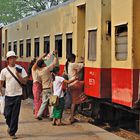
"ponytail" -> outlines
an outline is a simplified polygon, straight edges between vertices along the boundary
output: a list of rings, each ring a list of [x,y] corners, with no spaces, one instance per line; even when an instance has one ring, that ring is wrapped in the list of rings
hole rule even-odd
[[[67,60],[65,65],[66,73],[68,73],[68,70],[69,60]]]
[[[52,78],[52,82],[56,81],[55,80],[55,74],[53,73],[51,73]]]

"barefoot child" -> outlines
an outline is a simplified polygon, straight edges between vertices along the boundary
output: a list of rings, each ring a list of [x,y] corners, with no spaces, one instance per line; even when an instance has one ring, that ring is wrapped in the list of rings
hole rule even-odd
[[[76,80],[78,79],[76,78],[74,79],[69,81],[64,79],[63,77],[59,76],[58,77],[59,69],[55,69],[55,71],[56,72],[52,73],[53,85],[53,95],[57,95],[59,99],[59,104],[56,106],[54,106],[53,113],[53,125],[63,125],[63,123],[61,122],[64,106],[64,93],[62,89],[62,85],[63,83],[65,84],[69,84],[75,81]]]

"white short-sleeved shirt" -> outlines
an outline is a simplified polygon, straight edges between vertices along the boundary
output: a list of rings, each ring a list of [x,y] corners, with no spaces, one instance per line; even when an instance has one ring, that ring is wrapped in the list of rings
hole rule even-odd
[[[4,68],[4,70],[3,68],[0,74],[0,80],[2,81],[6,81],[6,84],[5,95],[10,97],[22,95],[22,89],[20,85],[19,84],[15,79],[10,73],[7,69],[8,68]],[[22,76],[23,78],[28,76],[27,75],[27,74],[24,68],[18,65],[15,65],[15,67],[12,67],[8,66],[8,67],[16,77],[16,67],[18,67],[18,68],[22,69],[21,77]]]
[[[59,76],[55,76],[55,81],[53,83],[53,89],[54,95],[56,95],[60,98],[64,97],[64,93],[62,89],[62,84],[65,79],[64,78]]]

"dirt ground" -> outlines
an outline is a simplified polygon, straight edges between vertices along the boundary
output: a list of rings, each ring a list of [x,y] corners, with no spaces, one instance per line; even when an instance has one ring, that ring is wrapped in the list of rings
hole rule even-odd
[[[25,102],[22,103],[22,104],[20,116],[19,127],[17,134],[17,137],[22,140],[80,140],[103,140],[100,138],[93,132],[95,131],[89,130],[86,131],[83,127],[84,126],[76,125],[82,123],[85,123],[83,122],[79,122],[79,123],[71,125],[59,126],[52,126],[48,119],[44,119],[41,121],[34,119],[32,111],[32,107],[31,103]],[[6,130],[7,130],[7,126],[5,125],[5,121],[3,116],[0,116],[0,140],[10,140]]]

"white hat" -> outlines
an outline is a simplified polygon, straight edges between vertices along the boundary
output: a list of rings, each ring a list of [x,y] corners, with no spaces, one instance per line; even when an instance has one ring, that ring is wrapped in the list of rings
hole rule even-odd
[[[12,57],[12,56],[17,57],[17,56],[14,51],[8,51],[6,56],[7,58]]]

